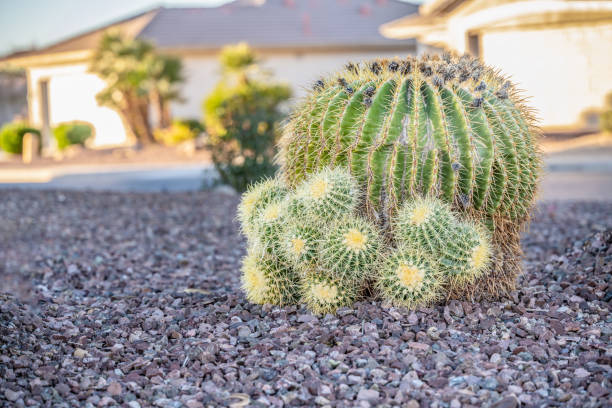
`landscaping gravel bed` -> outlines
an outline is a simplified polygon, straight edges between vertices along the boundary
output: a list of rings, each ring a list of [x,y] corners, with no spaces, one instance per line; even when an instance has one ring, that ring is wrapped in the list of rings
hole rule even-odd
[[[520,288],[509,301],[486,303],[452,302],[448,305],[414,311],[390,308],[373,301],[357,303],[353,309],[340,309],[336,316],[315,317],[301,307],[282,308],[249,304],[240,290],[239,263],[245,247],[233,217],[238,198],[223,192],[179,194],[138,194],[17,191],[5,189],[0,197],[0,338],[0,406],[171,407],[234,406],[388,406],[423,407],[612,406],[611,347],[612,203],[542,203],[524,240],[526,274],[520,278]]]

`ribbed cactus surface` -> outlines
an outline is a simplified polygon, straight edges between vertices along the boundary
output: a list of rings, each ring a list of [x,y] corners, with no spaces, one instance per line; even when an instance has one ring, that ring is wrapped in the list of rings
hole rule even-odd
[[[540,164],[532,115],[525,106],[515,87],[506,78],[471,57],[442,56],[392,61],[375,61],[358,65],[349,63],[344,70],[325,80],[318,81],[313,90],[295,111],[282,139],[280,157],[284,175],[290,185],[296,185],[309,174],[327,166],[348,168],[364,193],[364,203],[368,214],[378,218],[388,219],[405,199],[417,196],[436,196],[456,207],[494,219],[516,220],[525,218],[533,203]]]

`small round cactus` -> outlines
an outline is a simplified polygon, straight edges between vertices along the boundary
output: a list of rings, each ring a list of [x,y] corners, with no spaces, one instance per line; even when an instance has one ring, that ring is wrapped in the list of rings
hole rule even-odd
[[[413,308],[427,305],[440,298],[445,279],[435,263],[424,253],[406,246],[400,246],[385,257],[376,273],[376,288],[385,300],[390,301],[393,305]]]
[[[246,256],[243,260],[242,269],[242,287],[249,301],[258,304],[270,304],[281,305],[296,304],[299,299],[299,279],[295,272],[289,266],[279,259],[257,248],[251,248]]]
[[[290,213],[295,213],[294,208],[300,211],[304,211],[304,216],[311,217],[322,222],[326,222],[351,213],[355,210],[358,202],[358,190],[354,180],[346,169],[338,168],[331,169],[326,168],[321,171],[313,174],[297,187],[295,196],[296,202],[292,203]]]
[[[431,198],[418,198],[414,200],[406,202],[400,209],[394,221],[393,227],[396,239],[400,242],[418,244],[430,253],[437,253],[439,249],[437,241],[433,239],[439,236],[444,238],[457,222],[450,208],[450,206],[437,199]]]
[[[330,225],[328,231],[320,241],[319,246],[319,253],[321,265],[334,276],[344,280],[359,282],[369,278],[372,268],[377,260],[382,244],[380,235],[376,227],[362,218],[354,216],[348,216]]]
[[[285,226],[286,200],[276,200],[270,202],[264,207],[259,210],[253,221],[253,242],[261,248],[278,256],[282,254],[280,249],[281,237]]]
[[[334,313],[338,308],[352,305],[356,299],[359,293],[360,286],[351,281],[345,281],[335,278],[324,272],[314,269],[305,274],[301,279],[302,284],[301,291],[303,301],[311,312],[318,314]]]
[[[287,224],[280,238],[280,248],[284,258],[288,260],[291,265],[299,271],[304,271],[312,267],[316,263],[318,242],[321,236],[321,230],[312,225],[292,220],[288,220]]]
[[[441,250],[440,253],[440,269],[448,275],[451,285],[456,286],[462,286],[471,283],[489,269],[491,262],[491,251],[490,236],[484,227],[470,222],[464,221],[459,223],[456,228],[449,237],[450,241],[444,241],[439,240],[437,244]]]
[[[238,206],[238,219],[240,222],[242,230],[246,237],[250,240],[254,239],[255,235],[255,228],[254,221],[256,216],[261,209],[271,202],[281,200],[287,194],[288,190],[284,183],[278,178],[268,179],[261,182],[251,185],[242,196],[242,200]]]
[[[489,268],[491,256],[490,236],[484,228],[474,223],[458,220],[451,211],[449,206],[437,199],[427,198],[421,198],[405,204],[398,213],[394,223],[395,238],[398,242],[410,245],[419,250],[430,254],[438,264],[441,271],[446,274],[452,284],[463,284],[467,282],[471,282]]]

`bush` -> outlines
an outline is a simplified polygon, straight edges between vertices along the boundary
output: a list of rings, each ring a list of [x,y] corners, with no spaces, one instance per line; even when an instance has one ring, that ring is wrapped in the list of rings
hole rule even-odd
[[[186,125],[191,130],[194,132],[196,137],[201,133],[205,131],[205,128],[203,123],[196,119],[176,119],[172,122],[175,124],[179,124]]]
[[[53,129],[53,134],[56,141],[58,149],[62,150],[71,145],[84,145],[85,141],[93,135],[93,129],[90,124],[79,122],[65,122],[67,123],[62,123]]]
[[[154,130],[154,136],[157,141],[167,146],[174,146],[186,141],[196,138],[201,133],[204,131],[204,126],[199,121],[192,119],[178,119],[173,121],[172,125],[168,128],[158,129]]]
[[[40,138],[40,132],[38,129],[34,128],[23,122],[10,122],[0,129],[0,148],[8,153],[17,154],[21,154],[23,147],[23,136],[27,133],[31,133],[35,134]]]
[[[604,132],[612,133],[612,92],[606,95],[606,104],[605,109],[600,118],[601,128]]]
[[[287,86],[268,82],[255,77],[254,57],[245,57],[244,46],[239,46],[237,59],[230,56],[235,51],[232,46],[222,53],[221,61],[231,61],[231,67],[223,66],[224,77],[204,103],[204,113],[206,128],[210,138],[209,143],[214,164],[223,182],[229,184],[239,191],[243,191],[252,183],[274,174],[277,168],[274,163],[275,145],[278,135],[278,122],[283,116],[279,105],[290,97],[290,91]],[[236,61],[243,61],[246,65],[239,69]]]

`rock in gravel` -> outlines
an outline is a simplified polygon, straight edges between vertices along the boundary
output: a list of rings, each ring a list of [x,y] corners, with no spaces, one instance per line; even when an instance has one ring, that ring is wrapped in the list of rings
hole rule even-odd
[[[378,401],[379,397],[379,392],[375,390],[363,388],[361,388],[358,393],[357,398],[359,400],[366,400],[370,402],[374,402]]]
[[[590,376],[590,373],[586,370],[583,368],[579,368],[574,371],[574,375],[575,377],[580,379],[582,378],[586,378]]]
[[[17,401],[20,397],[21,393],[13,391],[13,390],[8,389],[4,391],[4,395],[7,400],[11,402],[13,402]]]
[[[491,408],[514,408],[518,407],[519,403],[518,399],[514,396],[507,396],[493,403],[490,407]]]
[[[107,391],[111,396],[117,396],[122,394],[122,388],[120,384],[116,382],[113,382],[108,386]]]

